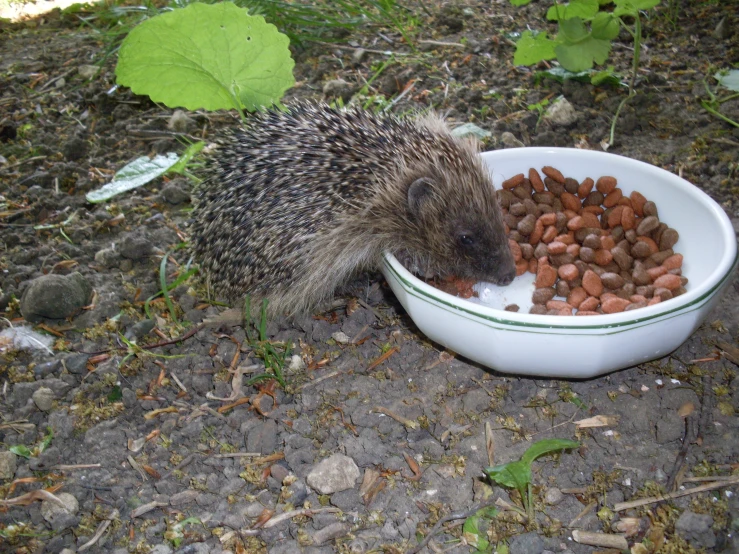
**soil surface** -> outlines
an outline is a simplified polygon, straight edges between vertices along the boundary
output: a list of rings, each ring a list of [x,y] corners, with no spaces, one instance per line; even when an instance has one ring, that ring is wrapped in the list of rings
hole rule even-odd
[[[115,171],[139,156],[183,150],[183,138],[211,140],[236,120],[231,114],[191,113],[184,117],[114,85],[114,56],[101,18],[91,26],[57,12],[27,22],[0,26],[0,308],[6,326],[22,327],[21,310],[51,345],[24,350],[2,338],[0,416],[0,552],[25,552],[93,552],[244,552],[255,553],[410,552],[429,536],[422,552],[473,552],[477,536],[512,554],[619,552],[578,542],[583,532],[624,534],[632,553],[739,552],[739,503],[736,476],[739,465],[739,396],[735,348],[739,334],[739,281],[735,279],[723,303],[685,344],[666,358],[587,381],[557,381],[500,375],[442,350],[419,334],[378,273],[360,278],[356,295],[329,312],[293,321],[268,321],[266,335],[279,355],[291,343],[284,368],[285,387],[271,380],[246,383],[262,369],[267,344],[240,324],[199,325],[222,312],[195,278],[185,281],[170,293],[177,322],[161,297],[147,303],[160,289],[160,268],[164,255],[168,283],[187,271],[187,256],[175,246],[187,240],[192,183],[184,177],[167,177],[101,205],[87,203],[85,193],[109,181]],[[542,1],[517,9],[507,3],[469,0],[415,8],[414,52],[393,29],[368,26],[341,37],[342,43],[306,43],[295,49],[297,86],[285,98],[341,99],[404,112],[434,106],[454,125],[471,122],[490,132],[488,150],[521,144],[602,149],[625,88],[537,78],[534,69],[513,66],[512,33],[544,27]],[[682,175],[714,197],[739,224],[739,130],[700,107],[715,71],[739,59],[739,2],[675,2],[649,12],[636,94],[621,111],[611,152],[642,160]],[[517,460],[535,441],[547,438],[578,440],[580,448],[533,462],[532,522],[520,512],[521,496],[483,478],[484,467]],[[540,120],[536,105],[563,95],[577,116],[563,125]],[[629,72],[633,43],[625,31],[616,42],[610,61],[624,75]],[[615,504],[676,490],[688,495],[618,511]],[[477,534],[464,516],[497,499],[498,517],[479,517]],[[574,422],[593,416],[608,416],[605,427],[581,427]],[[722,104],[725,116],[739,122],[739,100]],[[366,86],[382,63],[391,59],[387,52],[396,54],[378,77]],[[690,492],[691,487],[714,485],[713,491]]]

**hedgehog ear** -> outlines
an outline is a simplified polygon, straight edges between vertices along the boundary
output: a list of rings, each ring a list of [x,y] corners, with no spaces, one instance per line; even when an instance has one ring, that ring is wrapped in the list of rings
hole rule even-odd
[[[430,178],[423,177],[412,182],[408,189],[407,197],[408,207],[412,215],[416,217],[420,216],[423,206],[433,193],[433,182]]]

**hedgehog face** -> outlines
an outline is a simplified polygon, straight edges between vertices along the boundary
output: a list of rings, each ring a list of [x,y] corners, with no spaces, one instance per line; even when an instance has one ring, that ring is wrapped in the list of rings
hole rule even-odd
[[[408,189],[408,208],[412,218],[416,221],[415,230],[417,234],[416,242],[423,253],[417,257],[427,261],[428,270],[434,274],[469,279],[482,280],[508,286],[515,276],[515,264],[509,248],[500,210],[491,184],[483,182],[471,192],[463,190],[448,183],[439,184],[439,176],[418,178],[412,182]]]

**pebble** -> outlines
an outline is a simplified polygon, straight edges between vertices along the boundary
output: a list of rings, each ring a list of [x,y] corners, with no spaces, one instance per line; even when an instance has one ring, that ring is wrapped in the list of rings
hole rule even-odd
[[[91,301],[92,293],[92,286],[82,274],[76,272],[65,276],[53,274],[45,275],[34,279],[23,293],[20,306],[23,317],[30,322],[38,321],[43,318],[58,319],[63,319],[74,315]]]
[[[544,498],[544,502],[549,505],[556,505],[560,503],[564,499],[564,495],[561,490],[555,487],[551,487],[546,490]]]
[[[127,329],[125,333],[125,337],[127,340],[135,342],[140,339],[146,336],[155,326],[155,321],[150,319],[145,319],[134,324]]]
[[[322,494],[330,494],[348,489],[354,487],[360,476],[360,471],[353,459],[341,454],[335,454],[317,464],[308,474],[306,480],[308,485]]]
[[[150,239],[145,234],[133,232],[127,235],[118,243],[118,251],[121,256],[130,260],[140,260],[149,256],[153,253],[153,245]]]
[[[78,518],[74,517],[79,509],[79,504],[76,498],[70,493],[62,492],[54,495],[62,502],[63,506],[56,502],[51,500],[44,500],[41,504],[40,510],[43,517],[52,527],[53,531],[60,531],[72,527],[78,523]]]
[[[8,451],[2,451],[0,454],[0,480],[9,480],[14,477],[17,467],[16,455],[12,452]]]
[[[351,338],[343,332],[341,331],[336,331],[338,332],[334,332],[331,336],[338,344],[348,344],[351,340]]]
[[[578,113],[569,101],[563,97],[558,97],[547,109],[543,117],[543,119],[556,126],[568,126],[576,122],[578,118]]]
[[[167,128],[176,132],[185,133],[193,129],[196,125],[195,121],[184,111],[178,109],[172,114],[167,124]]]
[[[50,389],[46,387],[41,387],[34,392],[32,396],[33,401],[36,405],[38,409],[44,412],[48,412],[51,411],[55,397],[54,392]]]
[[[711,529],[714,520],[709,514],[699,514],[686,510],[678,519],[675,525],[676,532],[686,539],[693,546],[697,548],[713,548],[716,544],[716,538],[715,534]]]
[[[69,373],[80,375],[88,373],[87,367],[87,363],[89,356],[85,354],[73,354],[68,356],[63,360],[63,364],[66,369]]]
[[[336,522],[325,527],[313,534],[313,543],[316,545],[321,545],[345,535],[350,531],[351,527],[347,523]]]
[[[341,96],[348,91],[350,86],[348,82],[342,79],[335,79],[326,82],[323,87],[323,94],[328,97],[336,97]]]
[[[121,258],[118,252],[113,247],[109,247],[100,250],[94,254],[94,258],[95,262],[100,265],[106,268],[111,268],[116,267],[119,265]]]
[[[168,204],[177,205],[188,202],[190,199],[190,193],[186,190],[175,181],[173,181],[164,186],[161,191],[161,196]]]

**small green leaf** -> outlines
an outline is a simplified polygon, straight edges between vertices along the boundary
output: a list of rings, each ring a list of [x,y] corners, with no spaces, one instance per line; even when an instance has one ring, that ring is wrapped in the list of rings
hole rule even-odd
[[[17,455],[27,459],[31,457],[32,455],[31,451],[24,445],[14,445],[9,448],[9,451]]]
[[[593,38],[610,41],[616,38],[620,31],[620,24],[618,19],[611,14],[606,12],[599,12],[593,19],[591,23],[591,34]]]
[[[516,43],[516,50],[514,56],[514,65],[524,65],[526,66],[533,65],[543,60],[550,60],[556,57],[554,48],[556,43],[547,37],[545,33],[539,33],[535,35],[530,31],[525,31]]]
[[[180,159],[176,153],[169,153],[165,156],[157,155],[153,160],[145,156],[141,157],[128,164],[114,175],[113,181],[96,190],[86,194],[87,201],[93,203],[103,202],[119,194],[146,184],[167,171]]]
[[[614,4],[619,8],[627,10],[631,10],[631,13],[641,10],[645,10],[650,9],[659,5],[661,0],[614,0]]]
[[[111,403],[117,402],[122,399],[122,391],[121,386],[115,385],[107,396],[107,400]]]
[[[533,0],[510,0],[511,5],[516,6],[523,6],[528,4]]]
[[[717,72],[713,77],[718,81],[719,85],[732,91],[739,92],[739,70],[735,69],[727,71],[726,70]]]
[[[546,15],[547,19],[555,21],[577,17],[585,19],[589,19],[596,15],[599,11],[598,0],[573,0],[567,4],[556,4],[550,7]]]
[[[130,32],[120,47],[116,74],[118,83],[130,87],[133,92],[147,95],[153,100],[171,107],[181,106],[191,110],[246,109],[251,111],[278,103],[284,92],[295,83],[292,72],[294,65],[289,49],[289,38],[259,16],[251,16],[243,9],[230,2],[209,5],[194,2],[185,8],[158,15],[140,24]]]
[[[569,44],[574,44],[584,40],[590,35],[582,19],[578,17],[577,17],[564,20],[559,23],[559,33],[557,39]]]
[[[187,165],[197,153],[199,153],[205,146],[205,141],[199,141],[189,145],[185,151],[181,155],[179,159],[170,169],[171,172],[181,174],[185,169]]]
[[[484,469],[484,472],[494,481],[500,485],[510,488],[514,488],[520,492],[523,498],[525,493],[527,486],[531,481],[531,463],[527,463],[522,460],[518,460],[504,464]]]
[[[38,454],[40,454],[46,450],[50,445],[54,437],[53,430],[49,427],[47,427],[47,433],[42,441],[39,445],[38,450]]]
[[[544,439],[533,444],[524,454],[520,461],[530,464],[536,459],[541,456],[549,453],[569,449],[576,448],[580,446],[578,442],[565,439]]]
[[[574,44],[560,44],[555,47],[555,52],[558,60],[563,67],[568,70],[574,72],[578,72],[588,70],[592,68],[594,63],[601,64],[607,60],[611,47],[610,41],[599,40],[588,36],[586,39]]]

